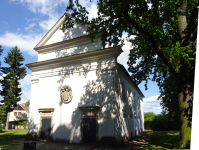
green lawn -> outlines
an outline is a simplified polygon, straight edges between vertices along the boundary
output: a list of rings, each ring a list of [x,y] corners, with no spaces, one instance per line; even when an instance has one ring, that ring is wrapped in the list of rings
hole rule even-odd
[[[0,148],[14,145],[18,145],[17,144],[12,142],[12,140],[22,139],[25,138],[26,135],[28,131],[28,129],[13,129],[9,130],[3,130],[2,134],[1,132],[0,135]]]
[[[148,142],[147,141],[147,145],[141,150],[145,150],[162,149],[174,149],[175,145],[180,141],[180,132],[176,131],[154,131],[151,136]]]

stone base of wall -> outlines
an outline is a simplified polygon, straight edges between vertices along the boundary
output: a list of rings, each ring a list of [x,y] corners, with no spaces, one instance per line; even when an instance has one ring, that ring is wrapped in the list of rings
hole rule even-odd
[[[39,137],[38,137],[37,133],[27,133],[26,138],[25,136],[25,140],[30,141],[39,141]]]

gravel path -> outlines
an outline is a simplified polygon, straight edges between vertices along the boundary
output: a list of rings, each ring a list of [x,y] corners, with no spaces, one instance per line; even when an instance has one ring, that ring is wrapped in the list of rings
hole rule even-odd
[[[101,145],[97,145],[93,144],[94,145],[84,144],[75,144],[63,143],[59,143],[48,141],[37,141],[36,144],[36,150],[131,150],[140,150],[145,146],[147,141],[149,138],[152,131],[148,131],[146,130],[139,135],[137,136],[133,139],[124,143],[124,145],[115,147],[105,146]],[[3,150],[23,150],[23,146],[24,142],[28,142],[22,139],[20,140],[14,140],[13,142],[20,144],[18,145],[2,148],[0,149]]]

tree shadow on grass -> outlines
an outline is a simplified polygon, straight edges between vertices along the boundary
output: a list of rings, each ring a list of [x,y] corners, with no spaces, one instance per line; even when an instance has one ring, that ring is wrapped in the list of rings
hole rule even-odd
[[[180,135],[179,132],[171,131],[154,131],[154,132],[151,136],[148,142],[148,145],[144,148],[147,149],[157,148],[166,149],[173,149],[177,143],[178,143],[180,139]]]

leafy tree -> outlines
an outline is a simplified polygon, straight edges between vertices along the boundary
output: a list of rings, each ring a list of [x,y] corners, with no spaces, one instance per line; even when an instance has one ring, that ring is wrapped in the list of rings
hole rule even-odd
[[[152,112],[148,112],[144,113],[144,125],[145,129],[150,130],[151,128],[151,123],[155,117],[155,114]]]
[[[30,104],[30,100],[28,100],[25,104],[25,106],[29,106]]]
[[[24,64],[20,62],[24,61],[24,58],[21,53],[17,46],[13,48],[8,53],[7,57],[4,58],[4,63],[6,63],[10,66],[8,67],[1,67],[0,69],[3,74],[5,74],[6,75],[2,77],[4,78],[0,80],[0,83],[2,87],[2,90],[0,91],[0,95],[3,96],[4,100],[3,101],[2,100],[3,104],[0,111],[1,117],[1,122],[5,122],[6,116],[7,118],[7,113],[13,110],[14,107],[17,106],[17,102],[18,102],[21,100],[20,95],[22,94],[21,92],[21,88],[19,88],[20,82],[19,84],[19,80],[23,79],[26,75],[26,68],[21,66]],[[8,128],[8,124],[7,123],[6,128]],[[9,120],[9,118],[6,119]]]
[[[179,104],[177,100],[177,89],[175,85],[175,81],[173,76],[171,75],[164,79],[165,80],[161,83],[160,90],[161,95],[160,93],[159,99],[161,99],[160,105],[161,103],[163,110],[165,110],[167,111],[167,115],[170,122],[170,124],[173,128],[173,130],[179,130],[180,128],[180,119]]]
[[[179,143],[178,148],[189,148],[190,142],[192,113],[193,90],[194,82],[195,60],[197,29],[197,9],[198,1],[192,0],[180,0],[176,1],[172,0],[168,1],[164,0],[125,0],[127,1],[119,0],[98,0],[97,4],[98,8],[98,17],[88,20],[88,12],[85,7],[82,7],[77,0],[73,4],[73,0],[69,0],[69,4],[66,10],[67,12],[71,12],[71,16],[66,14],[66,19],[63,23],[61,30],[65,30],[66,28],[73,27],[74,23],[72,17],[75,18],[75,21],[83,25],[87,25],[88,29],[87,31],[92,42],[96,32],[102,32],[102,36],[101,38],[103,46],[108,42],[114,46],[123,45],[123,41],[122,36],[125,31],[129,34],[128,39],[132,44],[134,49],[130,50],[128,65],[129,65],[129,70],[132,74],[131,76],[136,85],[145,80],[146,82],[146,90],[148,80],[156,81],[160,87],[166,78],[172,75],[174,78],[175,87],[177,88],[177,94],[176,99],[178,100],[181,123],[181,140]],[[135,66],[136,60],[140,60],[138,64]],[[131,35],[136,35],[136,37],[132,39]],[[148,4],[152,4],[150,9]],[[154,75],[152,79],[150,77],[150,75]]]

